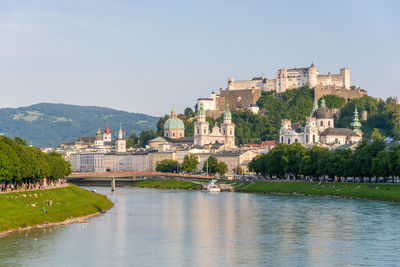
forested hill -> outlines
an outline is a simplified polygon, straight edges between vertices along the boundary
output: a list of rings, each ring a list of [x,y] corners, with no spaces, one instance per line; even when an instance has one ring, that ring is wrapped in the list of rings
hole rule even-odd
[[[293,122],[297,122],[304,127],[306,119],[310,115],[313,108],[313,90],[307,87],[289,90],[279,95],[274,92],[263,92],[261,97],[256,104],[260,107],[260,114],[255,114],[250,111],[244,111],[236,110],[232,111],[232,117],[233,121],[236,125],[236,143],[239,145],[249,143],[259,143],[265,140],[278,140],[282,119],[289,119]],[[335,128],[351,128],[351,124],[356,106],[359,112],[368,111],[368,117],[365,121],[360,117],[362,127],[363,137],[368,139],[372,137],[377,138],[391,137],[400,140],[400,107],[397,98],[390,97],[385,100],[369,96],[353,99],[348,102],[343,98],[333,95],[329,95],[324,97],[327,107],[334,110],[336,114],[335,119]],[[193,124],[196,120],[193,111],[188,107],[184,113],[179,115],[185,125],[185,135],[189,136],[193,135]],[[167,115],[160,119],[157,125],[157,134],[162,135],[164,122],[170,117]],[[207,117],[210,127],[214,126],[215,120]],[[219,118],[216,122],[221,123],[223,118]]]
[[[83,106],[60,104],[41,103],[25,107],[15,108],[6,108],[0,109],[0,134],[12,137],[18,136],[38,147],[57,146],[63,142],[74,142],[78,137],[85,136],[95,136],[97,129],[101,128],[103,131],[107,123],[108,123],[113,135],[121,122],[124,131],[129,135],[133,132],[139,132],[143,130],[155,129],[158,118],[143,114],[126,112],[108,108],[92,106]]]

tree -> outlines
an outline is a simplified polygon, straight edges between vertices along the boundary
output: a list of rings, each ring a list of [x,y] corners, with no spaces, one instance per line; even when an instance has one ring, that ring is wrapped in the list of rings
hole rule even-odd
[[[194,155],[190,154],[185,156],[182,165],[182,170],[186,171],[187,172],[192,172],[196,170],[199,163],[198,158]]]
[[[383,140],[384,138],[384,136],[380,133],[379,129],[375,128],[374,129],[371,135],[371,139],[375,140],[373,141],[378,140]]]
[[[194,117],[195,115],[194,111],[189,107],[187,107],[184,111],[184,116],[185,114],[186,118]]]
[[[218,164],[217,169],[217,173],[221,175],[221,176],[225,174],[228,170],[227,164],[225,162],[219,161]]]
[[[138,143],[139,138],[137,137],[136,133],[132,133],[126,140],[126,147],[128,148],[132,148],[136,147],[136,146]]]
[[[160,172],[170,172],[170,173],[174,172],[178,173],[180,169],[180,166],[178,162],[174,160],[170,159],[164,159],[157,165],[156,170]]]
[[[330,109],[339,109],[343,108],[346,103],[346,99],[339,97],[335,95],[327,95],[322,98],[319,101],[319,105],[321,105],[321,103],[322,99],[324,99],[326,103],[326,106]]]
[[[203,166],[203,171],[207,173],[214,174],[218,172],[218,160],[214,156],[210,156],[205,162]]]
[[[142,131],[139,137],[139,146],[144,148],[149,142],[151,140],[157,137],[156,132],[155,134],[154,130],[148,130],[146,131]]]

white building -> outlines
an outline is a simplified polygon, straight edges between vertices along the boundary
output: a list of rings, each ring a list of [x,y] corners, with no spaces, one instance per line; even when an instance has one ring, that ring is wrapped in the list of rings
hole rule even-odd
[[[362,139],[362,134],[360,130],[361,125],[358,121],[358,113],[356,109],[355,112],[353,126],[354,130],[334,127],[334,120],[332,111],[326,107],[325,101],[322,100],[320,109],[318,106],[316,98],[314,98],[314,108],[311,116],[307,118],[306,124],[303,129],[298,123],[292,124],[290,120],[282,120],[280,132],[279,142],[287,144],[298,143],[306,145],[320,144],[332,147],[352,143],[358,142]]]

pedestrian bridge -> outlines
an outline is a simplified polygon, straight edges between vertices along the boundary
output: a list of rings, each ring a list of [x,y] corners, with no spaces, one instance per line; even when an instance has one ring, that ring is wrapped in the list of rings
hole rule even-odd
[[[115,179],[117,186],[131,185],[136,181],[148,179],[168,179],[168,178],[188,180],[195,179],[202,179],[206,180],[215,179],[215,176],[200,175],[177,173],[151,172],[88,172],[86,173],[73,173],[67,177],[67,181],[74,184],[85,185],[89,186],[100,185],[104,185],[109,186],[111,181]]]

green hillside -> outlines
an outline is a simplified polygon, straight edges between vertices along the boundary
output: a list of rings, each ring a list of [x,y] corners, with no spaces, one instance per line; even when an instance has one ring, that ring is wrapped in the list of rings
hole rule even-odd
[[[60,104],[41,103],[26,107],[14,108],[6,108],[0,109],[0,116],[1,120],[0,127],[0,133],[12,137],[17,135],[38,147],[57,146],[63,142],[74,142],[78,137],[85,136],[94,136],[98,128],[104,129],[107,122],[113,134],[115,129],[119,128],[120,121],[128,137],[133,132],[139,132],[150,129],[155,129],[158,118],[143,114],[126,112],[108,108],[92,106],[83,106]]]

